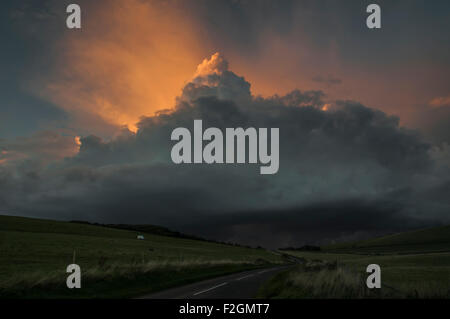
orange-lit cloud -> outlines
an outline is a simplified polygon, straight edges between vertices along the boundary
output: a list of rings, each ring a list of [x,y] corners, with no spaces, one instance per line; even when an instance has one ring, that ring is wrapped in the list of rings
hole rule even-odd
[[[321,109],[323,110],[321,111],[328,111],[331,105],[328,103],[326,105],[325,103]]]
[[[8,142],[4,141],[0,143],[0,164],[16,163],[27,159],[37,160],[41,163],[45,164],[56,161],[59,161],[67,157],[72,157],[78,153],[81,145],[79,137],[64,136],[59,133],[51,131],[40,131],[29,137],[19,137],[12,141]]]
[[[212,74],[222,74],[223,72],[228,70],[228,62],[224,58],[218,51],[209,58],[205,58],[197,67],[197,70],[194,77],[198,76],[202,76]]]
[[[177,10],[161,2],[129,0],[110,2],[107,11],[102,5],[93,5],[89,10],[89,19],[85,20],[82,31],[68,33],[60,45],[63,53],[58,68],[46,85],[45,95],[56,104],[72,113],[82,114],[81,121],[87,122],[86,116],[99,118],[112,125],[127,126],[132,130],[136,129],[135,124],[141,116],[152,115],[155,111],[172,107],[175,98],[180,92],[185,82],[190,79],[195,71],[195,67],[204,56],[190,24]]]
[[[437,108],[439,107],[450,106],[450,96],[446,96],[448,97],[440,97],[432,99],[429,103],[430,106],[433,107]]]

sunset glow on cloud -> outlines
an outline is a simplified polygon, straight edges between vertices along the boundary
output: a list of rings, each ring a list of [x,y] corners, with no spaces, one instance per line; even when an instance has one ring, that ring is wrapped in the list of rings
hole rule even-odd
[[[450,96],[446,97],[439,97],[434,99],[429,102],[430,106],[435,107],[437,107],[450,106]]]
[[[61,41],[62,54],[58,63],[60,67],[54,72],[47,82],[44,93],[49,99],[69,112],[98,116],[107,122],[119,126],[125,126],[134,131],[141,116],[151,115],[156,111],[170,107],[186,81],[191,77],[199,60],[200,47],[189,25],[180,12],[175,11],[161,3],[153,2],[147,3],[136,0],[124,1],[112,1],[110,9],[105,11],[100,5],[91,7],[93,18],[87,28],[94,31],[71,34]]]

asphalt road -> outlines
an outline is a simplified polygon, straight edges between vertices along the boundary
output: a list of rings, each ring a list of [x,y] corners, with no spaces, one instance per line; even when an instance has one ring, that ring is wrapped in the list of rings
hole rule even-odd
[[[160,292],[144,296],[138,299],[250,299],[255,297],[258,290],[261,285],[276,274],[292,266],[282,266],[271,268],[248,271],[239,273],[216,278],[188,285],[182,287],[174,288]]]

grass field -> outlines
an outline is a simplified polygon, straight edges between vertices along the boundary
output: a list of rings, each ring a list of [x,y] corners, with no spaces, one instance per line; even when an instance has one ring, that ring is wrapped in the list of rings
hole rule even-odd
[[[375,239],[323,247],[321,252],[288,251],[288,253],[304,260],[303,264],[294,269],[279,275],[264,286],[260,292],[260,297],[273,298],[450,298],[450,245],[448,241],[450,237],[450,227],[442,227],[393,235]],[[367,277],[366,268],[370,264],[378,264],[381,268],[382,289],[368,290],[365,283]]]
[[[323,251],[338,252],[363,253],[368,254],[372,253],[381,254],[409,254],[439,252],[450,252],[450,224],[449,226],[439,227],[401,233],[391,235],[362,241],[358,241],[338,244],[322,247]]]
[[[144,234],[146,240],[136,240],[137,232],[73,223],[4,216],[0,216],[0,297],[20,297],[24,298],[47,297],[130,297],[214,276],[284,262],[279,256],[262,249],[253,249],[203,241],[148,234]],[[66,275],[65,268],[74,261],[82,268],[82,290],[68,290],[65,285]]]

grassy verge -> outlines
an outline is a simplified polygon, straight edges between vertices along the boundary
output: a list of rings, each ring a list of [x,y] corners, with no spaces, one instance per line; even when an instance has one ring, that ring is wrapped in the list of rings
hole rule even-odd
[[[307,252],[290,252],[295,256],[303,258],[307,260],[322,260],[330,262],[336,262],[340,265],[344,265],[354,271],[366,277],[366,267],[370,264],[376,264],[380,265],[381,269],[382,282],[388,285],[399,289],[402,287],[426,286],[435,287],[442,286],[442,289],[450,289],[450,253],[434,253],[401,255],[371,255],[349,254],[319,252],[315,253]]]
[[[382,289],[368,289],[365,282],[367,274],[361,271],[353,265],[341,264],[335,260],[334,262],[315,259],[316,260],[305,260],[304,264],[299,265],[295,268],[279,274],[264,284],[258,292],[258,298],[309,299],[326,299],[330,298],[335,299],[384,298],[450,298],[450,288],[448,280],[441,280],[448,277],[440,277],[441,281],[430,281],[412,282],[405,280],[396,281],[395,287],[389,286],[383,283],[383,269],[382,272]]]
[[[90,268],[82,274],[82,289],[67,289],[66,284],[67,273],[62,272],[49,273],[35,272],[13,276],[0,284],[0,298],[130,298],[202,280],[245,270],[260,268],[268,265],[256,264],[245,264],[224,260],[223,261],[205,262],[193,261],[157,263],[153,262],[142,264],[119,264],[110,266]]]

